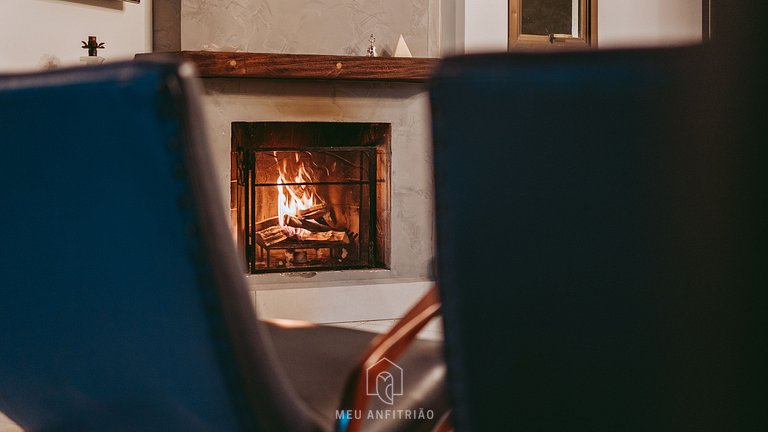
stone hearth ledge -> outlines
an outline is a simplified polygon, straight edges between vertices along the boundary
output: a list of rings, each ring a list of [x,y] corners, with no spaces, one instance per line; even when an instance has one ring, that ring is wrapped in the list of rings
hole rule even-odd
[[[388,279],[327,282],[323,283],[308,282],[294,283],[287,287],[271,290],[251,289],[251,297],[260,319],[292,319],[324,324],[376,320],[395,319],[400,317],[428,291],[435,282],[412,278],[398,280]]]

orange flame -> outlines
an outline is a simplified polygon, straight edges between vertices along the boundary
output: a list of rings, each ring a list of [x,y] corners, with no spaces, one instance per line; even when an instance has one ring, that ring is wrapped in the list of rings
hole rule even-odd
[[[285,183],[304,183],[312,181],[312,177],[303,162],[300,163],[296,174],[291,181],[287,179],[291,177],[287,173],[288,169],[287,160],[283,160],[283,166],[279,171],[279,175],[277,179],[278,201],[278,219],[280,226],[284,226],[287,222],[287,216],[296,216],[299,211],[308,209],[318,202],[322,202],[316,194],[314,186],[301,184],[295,185],[288,185]],[[296,157],[296,162],[299,163],[299,156],[297,152]]]

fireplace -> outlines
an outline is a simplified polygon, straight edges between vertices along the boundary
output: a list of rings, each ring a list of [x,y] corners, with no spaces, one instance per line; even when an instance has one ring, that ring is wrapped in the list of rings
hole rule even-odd
[[[389,164],[391,125],[383,123],[259,122],[233,122],[232,126],[231,191],[233,228],[239,250],[245,260],[249,273],[261,273],[380,268],[388,268],[389,234]]]

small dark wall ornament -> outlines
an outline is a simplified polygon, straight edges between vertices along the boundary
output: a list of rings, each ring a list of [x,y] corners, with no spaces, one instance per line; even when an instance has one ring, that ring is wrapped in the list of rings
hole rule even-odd
[[[82,49],[88,49],[88,55],[92,57],[98,56],[98,49],[105,49],[104,42],[97,42],[97,36],[88,36],[88,42],[82,41]]]
[[[88,36],[88,42],[82,41],[82,48],[88,50],[88,56],[84,56],[80,57],[80,61],[84,62],[87,65],[97,65],[101,64],[105,61],[104,57],[98,55],[98,50],[105,48],[103,42],[98,42],[96,36]]]

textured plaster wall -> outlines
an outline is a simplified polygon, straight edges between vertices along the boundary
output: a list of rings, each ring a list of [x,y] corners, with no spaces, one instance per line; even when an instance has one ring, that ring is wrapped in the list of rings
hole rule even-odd
[[[391,255],[389,271],[368,271],[322,272],[312,278],[312,282],[321,282],[362,279],[426,279],[429,275],[429,264],[434,252],[432,173],[432,156],[428,97],[421,84],[336,82],[324,81],[294,81],[227,79],[205,79],[206,96],[203,100],[213,160],[218,176],[218,183],[222,196],[229,198],[231,134],[231,123],[235,121],[257,122],[264,121],[378,122],[392,123],[391,150]],[[259,275],[249,278],[256,284],[307,282],[294,276],[274,275]]]
[[[181,5],[182,0],[155,0],[152,4],[153,26],[153,51],[177,51],[181,50]]]
[[[383,55],[392,54],[401,33],[414,57],[438,56],[439,47],[439,0],[181,0],[181,48],[185,50],[233,50],[253,52],[311,54],[365,55],[370,33],[376,34],[377,51]]]

